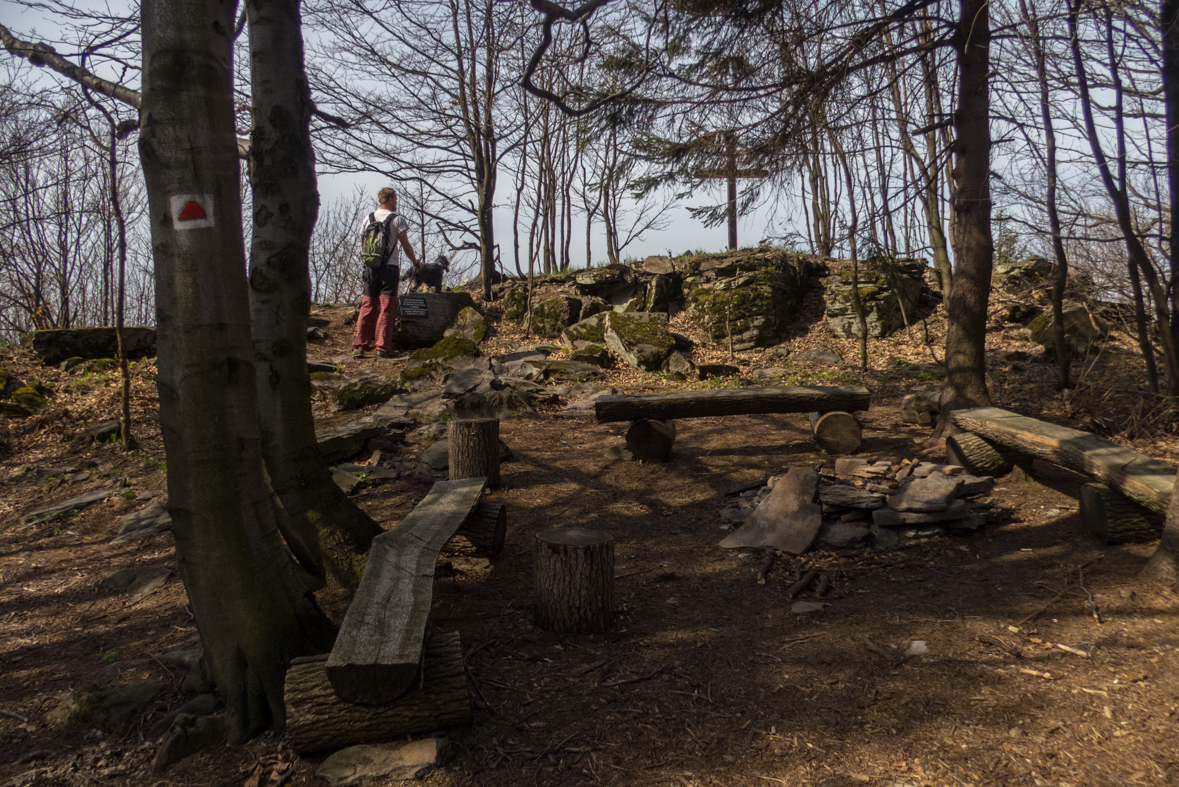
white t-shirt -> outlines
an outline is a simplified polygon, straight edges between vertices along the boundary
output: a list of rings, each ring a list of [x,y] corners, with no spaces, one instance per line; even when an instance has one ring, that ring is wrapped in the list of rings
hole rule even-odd
[[[408,222],[398,213],[390,224],[390,234],[389,241],[391,248],[386,264],[390,264],[400,267],[400,261],[401,245],[399,239],[400,234],[408,231]],[[377,209],[372,215],[375,221],[382,222],[394,211],[384,209]],[[361,230],[361,236],[369,222],[369,214],[366,214],[363,219]]]

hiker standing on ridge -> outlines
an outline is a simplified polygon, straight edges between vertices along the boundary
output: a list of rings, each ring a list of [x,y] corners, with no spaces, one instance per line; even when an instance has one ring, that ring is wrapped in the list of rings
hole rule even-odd
[[[385,187],[378,194],[379,208],[365,219],[361,235],[361,257],[365,265],[364,290],[353,343],[353,357],[364,358],[367,350],[375,341],[377,356],[381,358],[395,358],[392,341],[397,311],[401,245],[415,269],[421,268],[408,237],[408,223],[397,211],[397,196],[394,189]]]

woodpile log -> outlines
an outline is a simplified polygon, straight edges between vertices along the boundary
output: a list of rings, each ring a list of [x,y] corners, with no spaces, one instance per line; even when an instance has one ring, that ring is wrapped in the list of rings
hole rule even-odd
[[[1102,543],[1116,544],[1152,541],[1160,537],[1162,524],[1158,516],[1103,484],[1091,483],[1082,486],[1079,504],[1079,518],[1084,529]]]
[[[445,545],[442,552],[448,555],[459,555],[469,557],[482,557],[493,558],[499,555],[502,550],[506,533],[506,508],[504,504],[484,500],[478,504],[466,522]]]
[[[376,705],[388,703],[410,690],[418,680],[432,599],[435,566],[442,547],[468,519],[486,487],[485,477],[437,482],[419,505],[397,526],[374,539],[363,576],[326,665],[326,673],[336,694],[349,702]]]
[[[535,622],[541,629],[562,633],[603,633],[611,627],[613,620],[614,545],[612,536],[607,532],[578,528],[564,528],[537,533],[535,547]]]
[[[813,436],[817,445],[826,453],[841,455],[855,453],[860,449],[862,438],[862,427],[854,415],[845,411],[831,411],[826,413],[810,412],[809,419]]]
[[[870,394],[864,386],[763,386],[701,391],[683,391],[670,393],[603,396],[594,401],[597,422],[635,421],[646,418],[665,421],[671,419],[749,414],[826,412],[831,411],[864,411],[870,407]]]
[[[1093,434],[1037,420],[997,408],[958,409],[950,416],[956,426],[1026,456],[1040,458],[1086,475],[1114,489],[1157,514],[1166,515],[1176,475],[1175,468]]]
[[[500,485],[499,422],[493,418],[477,419],[457,419],[450,422],[448,430],[448,463],[450,479],[486,477],[488,486],[495,487]]]
[[[675,421],[662,421],[651,419],[642,419],[632,423],[626,434],[626,446],[636,460],[647,462],[664,463],[669,461],[676,434]]]
[[[1011,452],[1001,446],[994,445],[984,438],[969,432],[963,432],[946,438],[946,458],[948,463],[962,466],[972,474],[999,477],[1011,472],[1015,465]]]
[[[471,709],[458,632],[432,636],[425,646],[421,686],[394,702],[378,705],[352,703],[340,698],[333,689],[326,672],[327,655],[294,659],[287,673],[284,694],[287,716],[286,740],[299,756],[358,744],[393,740],[399,737],[467,725],[471,720]]]

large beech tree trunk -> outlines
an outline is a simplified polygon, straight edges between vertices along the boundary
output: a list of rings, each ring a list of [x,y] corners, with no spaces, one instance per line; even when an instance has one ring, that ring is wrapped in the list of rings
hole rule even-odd
[[[942,413],[960,408],[990,405],[990,399],[985,380],[985,330],[992,269],[991,200],[989,188],[989,160],[991,144],[988,85],[990,32],[988,0],[960,0],[959,28],[954,39],[958,50],[959,90],[954,120],[956,135],[954,150],[954,217],[952,237],[956,267],[953,277],[953,285],[947,304],[946,370],[946,394],[941,401]],[[938,431],[946,429],[950,419],[941,418]]]
[[[147,187],[156,281],[160,418],[169,466],[168,493],[179,567],[197,623],[210,673],[230,717],[230,742],[241,742],[271,725],[281,728],[286,720],[282,693],[285,668],[292,657],[321,652],[331,644],[334,628],[298,580],[279,533],[263,469],[243,247],[237,147],[234,131],[232,40],[235,4],[200,0],[148,0],[142,4],[143,90],[140,154]],[[180,220],[181,212],[198,218]]]
[[[336,484],[318,450],[311,407],[311,389],[305,361],[307,320],[310,304],[309,247],[319,202],[309,129],[311,102],[304,66],[299,0],[248,0],[248,9],[253,105],[250,170],[254,215],[249,275],[250,303],[261,422],[262,448],[272,486],[286,512],[278,524],[290,548],[303,567],[332,587],[353,586],[360,581],[371,540],[382,531],[376,523],[353,504]]]

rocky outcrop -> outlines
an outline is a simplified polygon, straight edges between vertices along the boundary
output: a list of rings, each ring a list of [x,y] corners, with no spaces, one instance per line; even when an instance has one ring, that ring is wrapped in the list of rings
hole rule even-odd
[[[675,348],[675,341],[667,328],[667,315],[655,313],[623,313],[615,312],[608,315],[605,322],[605,334],[606,346],[633,366],[646,371],[659,371]]]
[[[31,350],[46,364],[57,364],[74,357],[86,359],[105,358],[115,358],[118,354],[118,344],[114,327],[92,328],[40,330],[22,334],[22,345]],[[156,330],[149,327],[125,327],[122,332],[127,355],[132,358],[154,355],[156,351]]]
[[[374,404],[382,404],[398,393],[403,393],[406,389],[392,379],[380,375],[372,374],[349,380],[333,391],[332,398],[332,410],[337,411],[356,409]]]
[[[535,305],[532,312],[531,327],[532,333],[543,338],[554,339],[559,338],[563,330],[576,323],[580,320],[582,303],[580,299],[564,295],[559,295],[547,299]]]
[[[1092,342],[1099,340],[1109,333],[1109,326],[1082,303],[1075,301],[1063,301],[1062,308],[1066,340],[1082,347]],[[1025,326],[1024,331],[1029,340],[1037,343],[1046,348],[1055,346],[1055,321],[1051,310],[1047,310],[1033,319]]]
[[[560,337],[563,344],[568,350],[572,351],[588,345],[603,345],[605,341],[605,321],[607,314],[599,313],[583,319],[563,330]]]
[[[793,319],[808,288],[810,279],[818,269],[817,264],[801,256],[774,249],[760,248],[707,256],[701,255],[687,258],[683,280],[686,307],[698,326],[704,330],[713,342],[727,346],[731,338],[733,349],[742,350],[770,346],[780,340],[788,323]]]
[[[1002,261],[995,264],[992,271],[992,283],[996,286],[1009,292],[1018,292],[1033,286],[1045,284],[1050,278],[1054,269],[1054,264],[1045,258],[1037,256],[1031,256],[1018,261]]]
[[[869,338],[882,338],[901,328],[908,322],[913,322],[925,284],[926,263],[919,260],[885,260],[877,258],[860,261],[858,275],[860,297],[864,310]],[[845,264],[829,278],[827,286],[827,322],[833,334],[840,339],[853,339],[859,336],[859,327],[854,302],[851,265]]]
[[[450,371],[468,365],[475,359],[482,359],[482,355],[474,341],[455,334],[444,338],[431,347],[416,351],[410,356],[405,367],[401,372],[402,381],[408,383],[423,383],[441,377]]]
[[[452,327],[445,331],[444,337],[455,335],[473,342],[477,344],[483,340],[487,334],[486,322],[482,314],[471,307],[464,307],[458,314]]]

